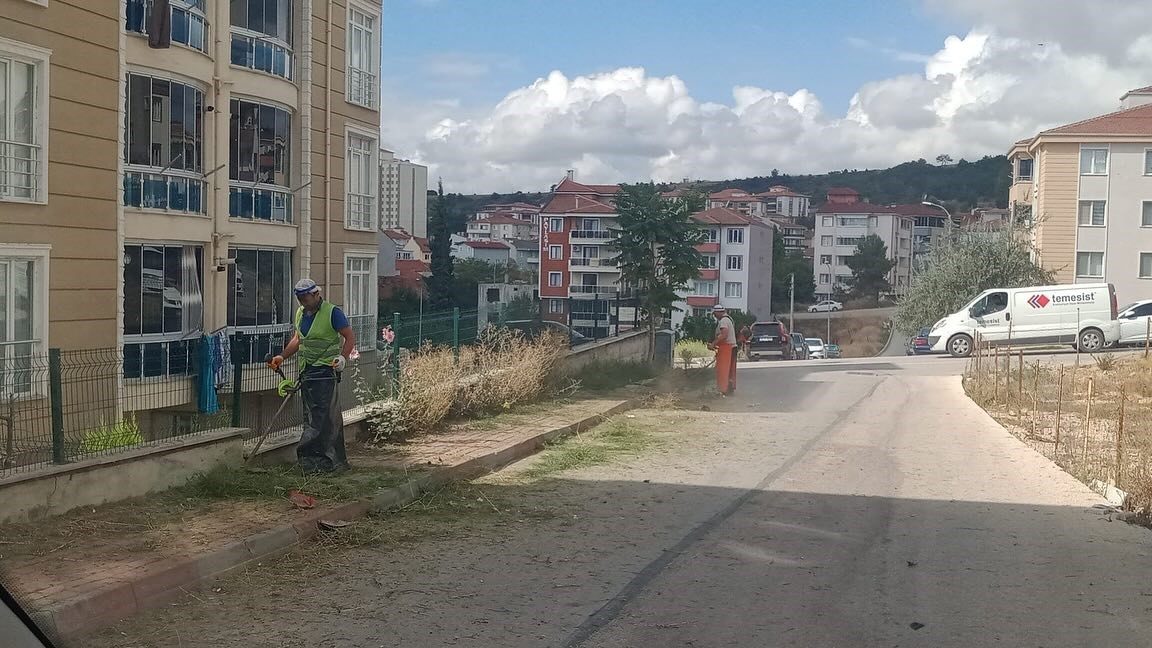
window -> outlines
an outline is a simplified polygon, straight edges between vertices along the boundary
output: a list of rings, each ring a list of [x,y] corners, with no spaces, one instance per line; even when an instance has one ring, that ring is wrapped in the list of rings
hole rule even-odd
[[[1080,201],[1078,212],[1078,224],[1081,226],[1105,226],[1105,201]]]
[[[0,245],[0,395],[17,394],[30,394],[33,390],[33,357],[44,353],[46,346],[46,284],[45,279],[48,250],[47,246],[6,248]]]
[[[727,298],[738,298],[742,297],[742,283],[738,282],[724,282],[724,296]]]
[[[278,249],[230,248],[229,258],[235,259],[235,264],[229,266],[228,281],[232,288],[228,305],[228,325],[236,327],[248,327],[291,324],[295,309],[291,294],[292,276],[291,251]]]
[[[727,242],[730,244],[742,244],[744,241],[744,230],[740,228],[729,228],[727,231]]]
[[[1139,258],[1139,278],[1152,278],[1152,253],[1140,253]]]
[[[287,78],[292,78],[292,52],[290,48],[292,40],[291,0],[231,0],[231,64]]]
[[[1104,252],[1077,252],[1076,259],[1076,273],[1078,277],[1103,277]]]
[[[379,148],[375,138],[352,132],[347,132],[347,158],[346,162],[347,176],[346,188],[347,192],[346,203],[345,228],[353,230],[376,231],[375,219],[377,211],[378,171],[377,152]]]
[[[1107,174],[1108,159],[1108,148],[1082,148],[1080,160],[1080,173],[1083,175],[1103,175]]]
[[[713,281],[695,281],[695,287],[694,294],[701,296],[716,296],[717,282]]]
[[[834,227],[834,216],[822,216],[822,227]]]
[[[718,242],[718,230],[714,228],[709,228],[705,230],[705,242],[710,243],[714,243]]]
[[[832,263],[833,255],[820,255],[819,263],[824,265]]]
[[[170,37],[172,42],[180,44],[202,52],[206,52],[207,36],[207,21],[205,17],[205,0],[172,0],[171,5]],[[136,34],[147,34],[153,8],[154,0],[126,0],[125,30]]]
[[[1141,211],[1141,227],[1152,227],[1152,201],[1143,201]]]
[[[548,278],[550,288],[551,287],[559,287],[563,285],[563,280],[562,273],[558,272],[550,272]]]
[[[726,270],[742,270],[743,264],[743,257],[740,255],[728,255],[726,258]]]
[[[1032,180],[1033,172],[1033,159],[1029,158],[1022,158],[1017,161],[1017,167],[1016,180],[1021,181],[1028,181]]]
[[[204,143],[203,120],[204,94],[199,88],[173,81],[136,74],[128,74],[126,90],[123,197],[125,206],[194,214],[206,214],[206,183],[203,178]]]
[[[718,261],[718,256],[713,254],[703,254],[702,257],[702,269],[716,269]]]
[[[1144,175],[1152,175],[1152,149],[1146,149],[1144,156]]]
[[[563,259],[563,247],[560,245],[549,245],[549,259]]]
[[[844,227],[866,227],[869,223],[869,217],[839,217],[839,226]]]
[[[48,135],[47,76],[48,51],[0,37],[0,200],[31,202],[44,202],[46,198],[47,178],[46,144]]]
[[[848,262],[852,257],[851,255],[836,255],[836,261],[837,265],[846,266]]]
[[[371,108],[375,107],[377,100],[377,76],[376,72],[380,53],[375,33],[378,18],[349,4],[348,8],[347,47],[347,100],[352,103]]]
[[[1008,305],[1008,296],[1006,292],[999,291],[990,293],[972,305],[969,310],[971,314],[977,317],[982,317],[1000,312],[1006,309]]]
[[[563,218],[549,218],[549,232],[563,232]]]
[[[375,296],[375,256],[357,256],[347,255],[345,259],[345,298],[343,309],[355,334],[357,348],[363,350],[375,348],[376,301]]]
[[[123,251],[124,294],[123,298],[124,378],[141,378],[188,375],[192,373],[195,342],[203,331],[203,252],[201,247],[158,243],[125,244]]]
[[[287,111],[276,107],[234,98],[231,102],[231,145],[229,165],[230,189],[230,216],[234,218],[285,223],[292,223],[292,194],[288,189],[290,180],[291,116]]]
[[[826,236],[821,236],[821,246],[829,247],[833,245],[833,236],[824,235]]]
[[[819,274],[819,284],[827,284],[831,282],[831,275],[826,273]]]
[[[564,313],[564,301],[559,299],[552,299],[548,300],[549,306],[549,312],[553,314],[560,314]]]
[[[864,237],[837,237],[836,241],[836,245],[841,246],[857,246],[863,241]]]

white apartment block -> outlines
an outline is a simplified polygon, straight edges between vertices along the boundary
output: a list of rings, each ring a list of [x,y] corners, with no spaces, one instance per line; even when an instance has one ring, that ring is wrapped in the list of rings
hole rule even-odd
[[[382,228],[399,228],[417,237],[426,237],[428,229],[428,174],[427,167],[410,161],[396,158],[394,152],[382,148],[380,155],[380,220]]]
[[[713,306],[718,303],[728,308],[754,313],[761,320],[771,316],[772,258],[773,227],[761,220],[728,208],[712,208],[693,215],[694,219],[707,229],[707,241],[696,248],[706,260],[698,278],[690,282],[682,301],[676,303],[672,314],[674,327],[680,325],[686,315],[698,315],[710,313]]]
[[[499,240],[508,241],[522,239],[531,239],[538,238],[538,225],[534,225],[531,220],[523,220],[501,214],[497,214],[488,217],[469,220],[466,225],[466,235],[468,239]]]
[[[857,246],[866,236],[875,234],[885,243],[890,259],[896,262],[888,277],[894,294],[903,295],[911,283],[913,251],[912,242],[915,217],[901,212],[911,206],[889,207],[860,202],[856,203],[828,203],[817,209],[813,245],[813,264],[816,277],[816,299],[831,298],[835,287],[847,288],[852,278],[852,272],[847,263],[849,258],[855,254]]]

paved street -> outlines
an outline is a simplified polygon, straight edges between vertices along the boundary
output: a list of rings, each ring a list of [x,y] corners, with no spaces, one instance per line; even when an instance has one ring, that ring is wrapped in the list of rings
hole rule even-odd
[[[738,395],[709,404],[708,411],[637,411],[631,421],[650,426],[661,443],[614,463],[567,472],[538,483],[520,478],[539,459],[531,459],[476,485],[476,511],[501,510],[463,520],[430,520],[414,541],[348,549],[313,546],[320,568],[305,568],[298,556],[243,574],[168,610],[92,639],[93,646],[461,646],[651,648],[671,646],[1147,646],[1152,632],[1152,536],[1147,530],[1109,519],[1093,493],[1006,433],[963,396],[957,376],[963,361],[926,356],[828,362],[760,363],[741,368]],[[402,524],[402,518],[386,518],[376,524]]]

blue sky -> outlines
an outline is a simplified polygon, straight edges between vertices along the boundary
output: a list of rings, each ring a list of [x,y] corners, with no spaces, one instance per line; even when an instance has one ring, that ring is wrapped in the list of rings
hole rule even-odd
[[[915,57],[933,54],[959,25],[922,9],[920,3],[907,0],[763,0],[756,2],[729,0],[569,0],[391,0],[385,4],[383,51],[386,88],[390,94],[421,99],[456,99],[465,104],[494,103],[510,91],[558,69],[570,76],[601,72],[627,66],[643,66],[650,75],[682,77],[695,97],[703,101],[729,102],[733,85],[751,85],[790,92],[806,87],[816,93],[831,111],[843,111],[858,87],[867,81],[918,71],[924,64]]]

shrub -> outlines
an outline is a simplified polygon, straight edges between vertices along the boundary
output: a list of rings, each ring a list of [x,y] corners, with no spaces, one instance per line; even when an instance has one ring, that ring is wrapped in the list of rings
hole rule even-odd
[[[134,415],[130,415],[125,419],[113,424],[105,424],[100,427],[86,432],[83,439],[83,451],[89,453],[125,447],[137,446],[141,445],[143,441],[139,425]]]
[[[686,368],[691,367],[695,359],[699,358],[706,357],[710,354],[705,343],[697,340],[689,340],[685,339],[676,343],[676,355],[683,363]]]

